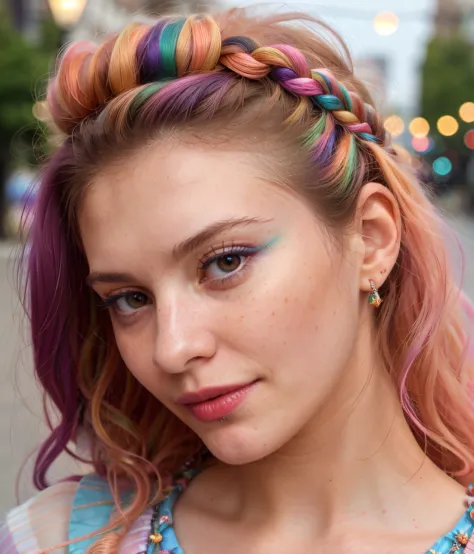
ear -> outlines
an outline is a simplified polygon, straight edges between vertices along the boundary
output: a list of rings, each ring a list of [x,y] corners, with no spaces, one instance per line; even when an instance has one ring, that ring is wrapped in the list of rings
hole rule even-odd
[[[364,245],[364,251],[360,274],[360,290],[369,292],[371,289],[369,280],[372,280],[378,289],[383,284],[393,268],[399,255],[401,231],[401,222],[399,206],[391,192],[384,185],[370,182],[362,188],[358,200],[356,214],[356,224],[359,235]]]

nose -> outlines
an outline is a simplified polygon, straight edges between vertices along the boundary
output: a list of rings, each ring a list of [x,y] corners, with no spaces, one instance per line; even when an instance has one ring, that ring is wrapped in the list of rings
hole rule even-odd
[[[200,363],[212,358],[216,351],[216,338],[209,325],[209,319],[206,315],[202,299],[194,299],[186,297],[185,293],[176,293],[167,293],[167,299],[162,298],[157,307],[157,322],[153,358],[154,365],[171,374],[177,374],[183,372]]]

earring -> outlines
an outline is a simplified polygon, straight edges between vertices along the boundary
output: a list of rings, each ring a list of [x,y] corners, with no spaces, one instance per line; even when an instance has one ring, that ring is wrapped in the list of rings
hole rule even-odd
[[[369,280],[370,285],[372,290],[369,295],[368,300],[369,304],[376,308],[379,308],[383,301],[381,298],[373,280]]]

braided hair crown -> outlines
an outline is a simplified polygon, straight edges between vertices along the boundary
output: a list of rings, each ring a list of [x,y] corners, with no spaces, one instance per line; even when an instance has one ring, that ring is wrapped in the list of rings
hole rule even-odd
[[[95,119],[115,99],[126,94],[146,90],[145,97],[149,98],[181,78],[210,74],[229,75],[235,79],[253,81],[271,81],[283,91],[299,100],[297,111],[309,106],[314,113],[331,116],[336,126],[345,129],[359,140],[386,143],[386,133],[382,123],[365,88],[353,75],[349,56],[342,42],[342,55],[329,45],[327,38],[303,27],[295,28],[284,24],[293,19],[311,20],[307,15],[295,14],[263,19],[245,17],[242,10],[232,10],[220,15],[199,14],[184,18],[170,16],[161,18],[153,24],[132,23],[121,33],[110,38],[100,46],[84,42],[76,44],[67,50],[59,63],[57,73],[50,83],[47,100],[54,124],[64,133],[70,134],[85,120]],[[313,20],[327,30],[324,24]]]

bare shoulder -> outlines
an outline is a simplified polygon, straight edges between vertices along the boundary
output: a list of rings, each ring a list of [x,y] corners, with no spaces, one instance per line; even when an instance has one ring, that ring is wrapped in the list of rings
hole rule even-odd
[[[65,482],[51,486],[25,503],[10,511],[3,520],[3,525],[0,529],[0,552],[5,552],[11,554],[38,554],[43,550],[64,544],[68,539],[68,532],[72,506],[79,484],[75,482]],[[53,551],[59,554],[67,554],[68,548],[64,547]]]

